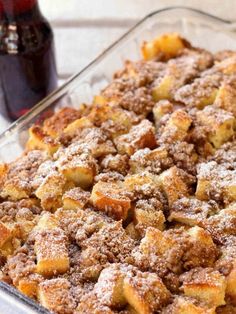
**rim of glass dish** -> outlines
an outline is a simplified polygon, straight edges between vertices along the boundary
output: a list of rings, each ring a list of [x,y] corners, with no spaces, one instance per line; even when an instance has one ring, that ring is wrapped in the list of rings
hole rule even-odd
[[[98,63],[119,44],[124,40],[134,31],[141,25],[156,14],[175,10],[183,10],[196,13],[200,15],[211,19],[215,22],[220,22],[220,23],[229,25],[233,23],[228,20],[220,18],[206,12],[188,7],[182,6],[170,6],[157,10],[153,11],[147,15],[138,22],[121,36],[110,45],[92,61],[80,71],[73,75],[65,81],[65,83],[34,106],[30,111],[20,118],[14,122],[4,131],[0,135],[0,144],[3,139],[7,138],[12,135],[12,133],[18,130],[26,124],[38,114],[43,110],[47,108],[51,103],[60,97],[66,92],[67,88],[81,76],[85,75],[90,68]]]

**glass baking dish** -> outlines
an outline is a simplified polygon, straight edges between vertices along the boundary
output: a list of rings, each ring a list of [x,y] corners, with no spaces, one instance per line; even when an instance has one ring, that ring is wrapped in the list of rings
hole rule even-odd
[[[82,102],[90,103],[94,95],[98,94],[100,90],[106,86],[111,79],[114,72],[120,68],[126,59],[135,60],[140,59],[140,46],[143,41],[151,39],[160,34],[167,32],[178,32],[183,36],[190,40],[192,44],[209,50],[213,52],[222,49],[229,49],[236,50],[236,36],[233,25],[229,22],[196,10],[182,7],[171,7],[154,12],[150,14],[141,21],[106,50],[83,70],[68,80],[64,85],[38,104],[27,114],[17,121],[2,134],[0,136],[0,160],[4,162],[8,162],[15,159],[23,150],[28,137],[28,128],[34,123],[42,123],[43,119],[54,111],[64,106],[78,107]],[[40,306],[24,296],[15,289],[5,284],[0,284],[0,313],[8,314],[13,313],[22,313],[26,314],[35,313],[49,313]]]

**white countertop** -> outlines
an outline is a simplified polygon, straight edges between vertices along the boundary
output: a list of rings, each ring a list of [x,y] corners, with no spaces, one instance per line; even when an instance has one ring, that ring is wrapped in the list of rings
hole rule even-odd
[[[195,8],[232,21],[236,20],[236,0],[207,0],[203,1],[195,0],[101,0],[71,0],[67,1],[63,0],[39,0],[42,11],[51,23],[54,30],[55,38],[57,63],[59,78],[63,80],[83,68],[116,39],[139,20],[152,11],[166,7],[182,5]],[[4,130],[8,124],[0,116],[0,131]]]

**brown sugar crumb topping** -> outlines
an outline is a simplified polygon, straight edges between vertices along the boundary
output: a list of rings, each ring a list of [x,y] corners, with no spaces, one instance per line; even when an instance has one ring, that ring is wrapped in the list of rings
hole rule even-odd
[[[236,146],[235,142],[236,118],[235,104],[236,94],[236,53],[232,51],[222,51],[214,55],[203,49],[193,47],[176,33],[164,35],[143,45],[142,50],[144,59],[136,61],[126,61],[123,69],[116,72],[113,79],[107,87],[94,97],[93,104],[83,104],[78,109],[64,108],[53,114],[40,125],[32,126],[29,131],[30,136],[23,154],[16,160],[7,164],[0,164],[0,280],[13,286],[42,305],[55,314],[118,314],[235,313],[236,235]]]

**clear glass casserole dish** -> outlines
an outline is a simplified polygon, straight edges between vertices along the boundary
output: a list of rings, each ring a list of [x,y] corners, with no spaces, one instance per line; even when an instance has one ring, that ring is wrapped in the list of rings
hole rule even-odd
[[[61,87],[44,100],[37,105],[26,115],[14,123],[10,128],[0,135],[0,161],[9,162],[15,159],[23,150],[28,137],[28,128],[34,123],[41,123],[45,117],[53,111],[65,106],[78,107],[82,102],[90,103],[95,95],[111,80],[113,73],[121,67],[126,59],[135,60],[140,59],[140,46],[143,41],[151,39],[160,34],[168,32],[178,32],[184,37],[190,40],[192,44],[207,49],[213,52],[222,49],[229,49],[236,50],[236,35],[232,24],[228,21],[222,20],[202,12],[182,7],[173,7],[154,12],[147,16],[111,46],[107,50],[91,63],[83,70],[71,78]],[[0,313],[8,314],[13,313],[50,313],[29,299],[10,286],[0,283]]]

